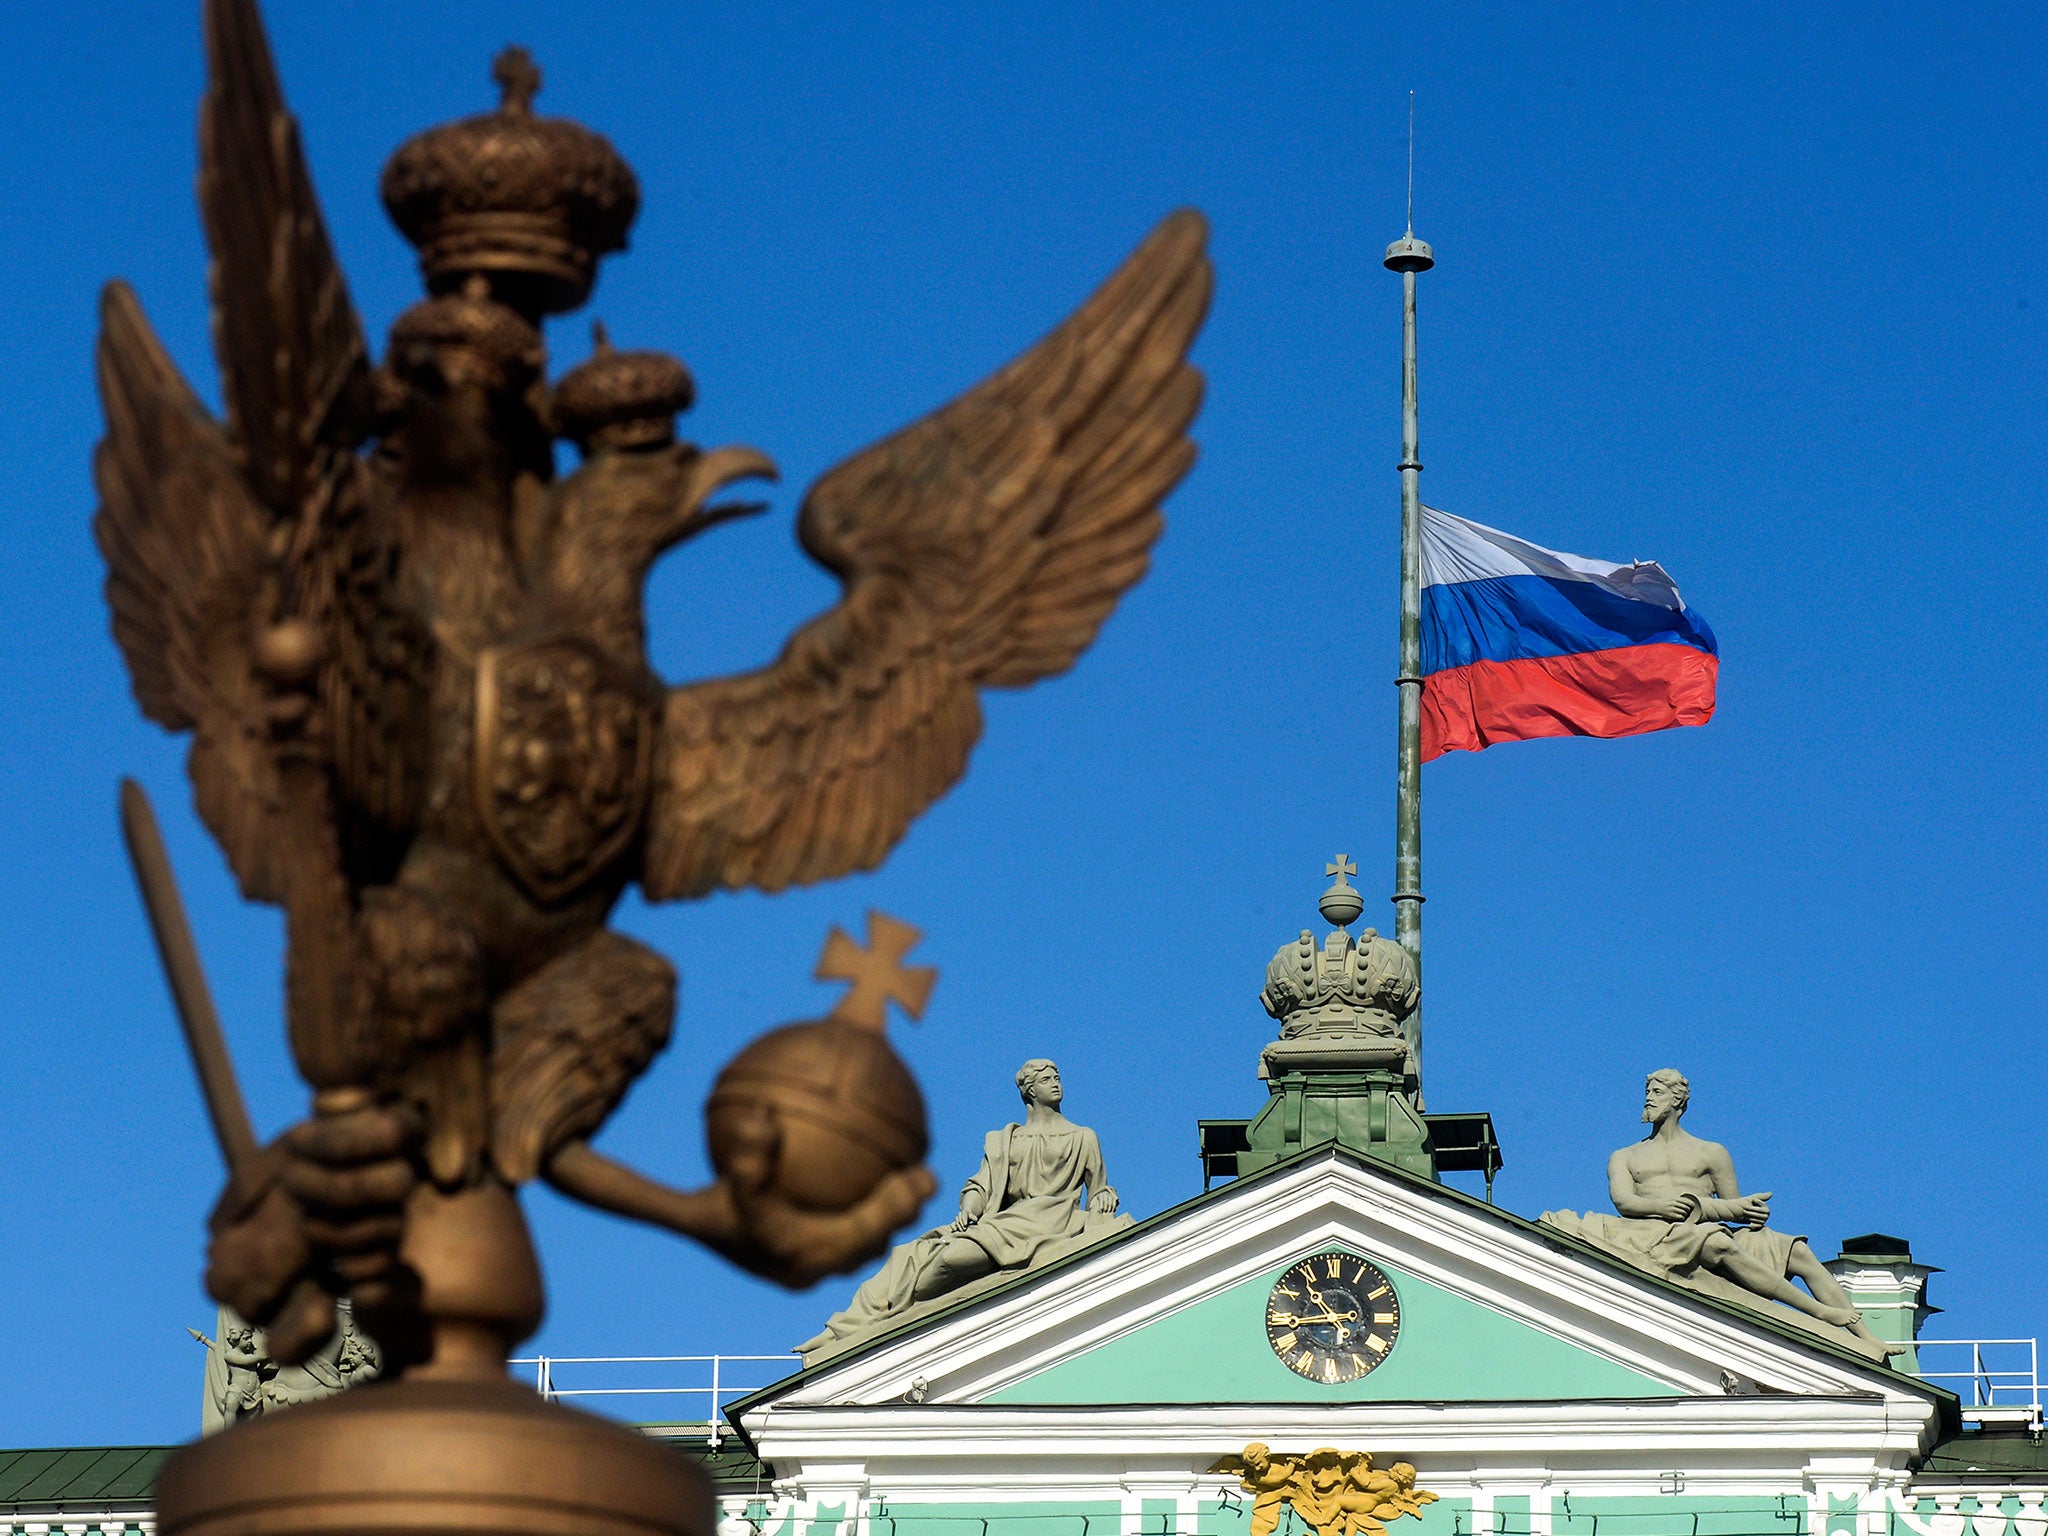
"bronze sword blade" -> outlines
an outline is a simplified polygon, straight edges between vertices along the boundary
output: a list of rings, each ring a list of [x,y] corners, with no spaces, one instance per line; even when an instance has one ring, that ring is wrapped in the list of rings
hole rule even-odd
[[[257,1144],[154,812],[142,787],[130,777],[121,780],[120,807],[123,834],[218,1143],[231,1173],[245,1165],[257,1152]]]

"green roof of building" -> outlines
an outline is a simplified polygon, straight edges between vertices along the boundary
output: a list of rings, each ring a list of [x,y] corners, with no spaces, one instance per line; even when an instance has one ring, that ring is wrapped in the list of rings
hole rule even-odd
[[[1941,1442],[1932,1449],[1918,1470],[1921,1476],[1969,1478],[1973,1475],[2008,1480],[2019,1474],[2048,1474],[2048,1439],[2025,1429],[1966,1430]]]
[[[79,1510],[150,1510],[156,1474],[164,1461],[180,1447],[174,1445],[0,1450],[0,1510],[69,1508]],[[696,1434],[687,1438],[657,1433],[655,1437],[692,1457],[705,1470],[718,1494],[750,1494],[765,1489],[768,1477],[758,1460],[740,1442],[729,1438],[716,1449],[707,1448]]]
[[[52,1448],[0,1451],[0,1507],[55,1506],[116,1510],[128,1507],[148,1509],[157,1470],[176,1446]]]
[[[696,1460],[713,1483],[715,1493],[722,1495],[766,1493],[770,1479],[766,1470],[756,1456],[738,1439],[729,1437],[715,1450],[705,1448],[700,1441],[693,1443],[669,1440]]]

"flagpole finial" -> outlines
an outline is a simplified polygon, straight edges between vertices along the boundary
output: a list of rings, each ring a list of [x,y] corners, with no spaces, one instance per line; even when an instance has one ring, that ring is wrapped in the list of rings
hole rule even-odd
[[[1414,120],[1415,92],[1411,88],[1408,119],[1408,161],[1406,223],[1404,237],[1388,246],[1383,264],[1389,269],[1398,272],[1417,272],[1429,270],[1434,264],[1433,250],[1427,243],[1416,239],[1413,228],[1414,175]]]
[[[1398,272],[1418,272],[1430,270],[1435,265],[1432,246],[1414,236],[1412,230],[1387,247],[1383,263],[1388,269]]]
[[[1413,232],[1414,152],[1415,139],[1414,126],[1415,92],[1411,87],[1408,120],[1408,162],[1406,232],[1412,238]]]

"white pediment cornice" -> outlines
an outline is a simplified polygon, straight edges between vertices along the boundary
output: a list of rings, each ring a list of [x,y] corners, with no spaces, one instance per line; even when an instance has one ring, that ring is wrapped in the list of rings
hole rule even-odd
[[[1452,1499],[1503,1486],[1610,1497],[1653,1496],[1675,1471],[1695,1495],[1775,1496],[1825,1475],[1873,1487],[1903,1483],[1933,1432],[1928,1414],[1905,1414],[1876,1398],[1718,1397],[1531,1403],[1416,1404],[1387,1402],[1029,1407],[907,1405],[757,1408],[744,1416],[749,1435],[784,1487],[811,1496],[861,1496],[878,1489],[904,1503],[957,1499],[968,1489],[979,1501],[1109,1500],[1134,1493],[1182,1498],[1224,1486],[1207,1468],[1254,1439],[1287,1449],[1334,1445],[1385,1450],[1417,1462],[1431,1490]]]
[[[791,1408],[898,1402],[920,1381],[925,1405],[980,1403],[990,1395],[1329,1244],[1340,1243],[1687,1396],[1721,1399],[1725,1370],[1781,1394],[1872,1397],[1910,1406],[1915,1422],[1931,1415],[1938,1390],[1770,1326],[1764,1320],[1656,1282],[1465,1197],[1332,1150],[1225,1187],[1144,1224],[1124,1237],[811,1371],[772,1391],[772,1401]]]

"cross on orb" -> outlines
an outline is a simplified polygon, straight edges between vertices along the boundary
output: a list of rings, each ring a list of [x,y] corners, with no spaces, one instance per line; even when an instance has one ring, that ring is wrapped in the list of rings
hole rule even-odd
[[[939,973],[932,967],[905,967],[904,956],[921,940],[922,931],[875,909],[867,913],[867,945],[861,945],[836,926],[831,929],[815,973],[816,979],[852,982],[852,988],[834,1007],[828,1017],[880,1032],[885,1028],[888,1001],[895,1000],[914,1020],[921,1017]]]
[[[527,115],[531,113],[533,100],[540,90],[542,78],[539,70],[526,48],[515,45],[502,50],[493,62],[492,78],[501,88],[500,111],[513,115]]]
[[[1341,883],[1349,876],[1357,873],[1357,865],[1350,860],[1346,854],[1340,853],[1333,862],[1326,865],[1326,874],[1333,876]]]

